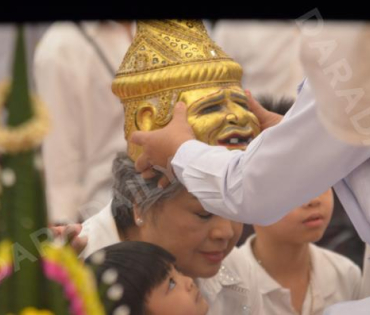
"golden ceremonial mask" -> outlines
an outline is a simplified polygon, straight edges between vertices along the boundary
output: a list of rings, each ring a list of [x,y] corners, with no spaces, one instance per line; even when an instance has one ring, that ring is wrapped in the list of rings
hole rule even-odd
[[[129,142],[132,132],[139,130],[148,131],[162,128],[171,120],[174,106],[177,101],[182,101],[186,103],[188,108],[188,120],[193,129],[197,139],[211,145],[222,145],[232,149],[245,149],[247,145],[260,131],[258,120],[248,109],[246,96],[241,87],[242,68],[222,51],[210,38],[202,22],[197,20],[145,20],[137,22],[137,31],[134,39],[120,66],[112,85],[112,90],[120,99],[124,106],[125,116],[125,136],[128,141],[128,155],[135,161],[141,152],[141,148]]]

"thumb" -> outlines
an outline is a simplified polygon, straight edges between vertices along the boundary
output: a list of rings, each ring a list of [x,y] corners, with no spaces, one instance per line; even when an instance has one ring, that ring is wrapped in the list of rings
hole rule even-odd
[[[130,138],[130,142],[141,146],[145,143],[146,135],[147,132],[143,131],[136,131],[134,132],[133,132]]]
[[[175,106],[173,114],[173,118],[172,120],[177,126],[180,122],[180,124],[187,124],[187,109],[186,104],[182,102],[178,102]]]

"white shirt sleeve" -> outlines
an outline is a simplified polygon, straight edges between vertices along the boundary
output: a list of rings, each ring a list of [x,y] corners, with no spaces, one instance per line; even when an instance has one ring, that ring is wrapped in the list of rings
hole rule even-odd
[[[186,142],[180,147],[172,161],[172,165],[177,176],[190,192],[195,195],[209,212],[234,220],[253,224],[268,225],[277,221],[292,209],[305,203],[324,192],[369,158],[370,152],[369,147],[358,147],[347,144],[335,138],[322,126],[317,117],[316,106],[309,82],[306,81],[293,107],[280,124],[266,130],[259,136],[251,142],[246,151],[229,151],[225,148],[219,147],[212,147],[194,140]]]
[[[302,29],[301,52],[301,60],[307,76],[312,84],[318,104],[318,115],[323,124],[338,138],[350,143],[362,145],[370,145],[370,110],[369,106],[370,100],[370,63],[368,59],[370,52],[370,23],[358,21],[359,22],[326,22],[321,30],[313,34]]]

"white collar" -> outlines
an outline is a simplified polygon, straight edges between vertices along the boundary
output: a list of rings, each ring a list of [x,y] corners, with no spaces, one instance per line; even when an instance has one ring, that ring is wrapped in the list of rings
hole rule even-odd
[[[246,255],[248,260],[252,263],[256,269],[256,270],[258,277],[258,282],[261,294],[267,294],[273,291],[282,289],[281,285],[274,280],[257,261],[252,250],[252,243],[256,236],[257,235],[251,235],[247,240],[244,245],[242,245],[241,249],[243,250]]]
[[[238,274],[229,268],[227,264],[227,259],[221,266],[218,272],[214,277],[206,279],[197,279],[203,294],[205,295],[210,303],[212,303],[223,288],[226,287],[233,288],[237,290],[238,289],[237,285],[242,283],[242,279],[238,275]],[[241,287],[240,290],[244,290]],[[233,253],[231,251],[230,255]]]
[[[320,264],[321,263],[317,246],[311,243],[309,246],[312,266],[312,271],[311,275],[312,279],[313,291],[316,299],[321,300],[323,304],[325,302],[322,300],[335,293],[336,289],[335,284],[336,286],[337,281],[335,280],[337,276],[334,269],[326,268]],[[263,294],[267,294],[273,291],[283,289],[281,285],[274,280],[258,262],[253,253],[252,248],[252,243],[256,235],[252,235],[247,239],[246,243],[242,246],[244,251],[248,258],[256,268],[258,274],[260,291]]]

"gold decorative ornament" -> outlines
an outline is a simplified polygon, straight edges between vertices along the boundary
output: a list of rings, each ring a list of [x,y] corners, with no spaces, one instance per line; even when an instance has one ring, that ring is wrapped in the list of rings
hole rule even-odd
[[[205,28],[201,21],[193,20],[146,20],[137,22],[137,31],[134,39],[120,66],[112,85],[112,90],[120,99],[123,104],[125,112],[125,136],[128,141],[128,154],[134,161],[141,152],[140,148],[129,141],[131,134],[136,130],[142,130],[147,131],[162,128],[171,120],[174,104],[178,101],[184,101],[188,107],[188,119],[198,139],[212,145],[224,145],[231,149],[244,149],[250,140],[260,132],[258,120],[248,109],[247,99],[241,87],[242,67],[228,56],[209,37]],[[226,119],[231,114],[235,115],[233,119]]]
[[[40,145],[50,126],[49,116],[46,108],[40,99],[35,95],[31,95],[31,99],[34,113],[34,117],[30,120],[16,127],[6,127],[0,124],[0,150],[8,154],[15,154],[21,152],[30,150]],[[2,113],[8,95],[10,91],[11,85],[8,80],[0,83],[0,113]]]

